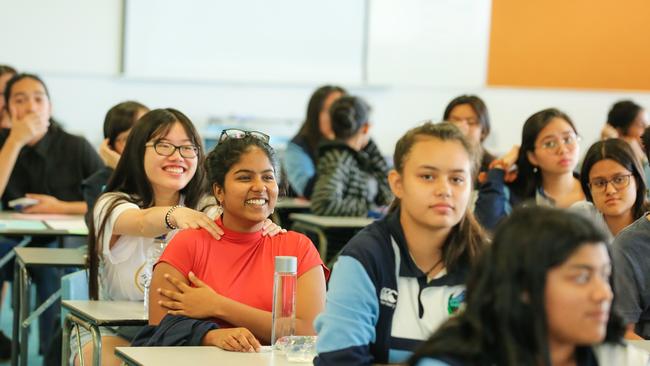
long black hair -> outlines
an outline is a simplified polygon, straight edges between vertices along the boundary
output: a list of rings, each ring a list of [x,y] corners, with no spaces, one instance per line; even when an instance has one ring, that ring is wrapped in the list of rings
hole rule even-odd
[[[534,166],[530,162],[527,154],[535,151],[535,142],[540,133],[553,119],[558,118],[565,120],[577,135],[577,131],[574,124],[567,114],[555,108],[549,108],[540,111],[529,117],[524,124],[522,132],[521,144],[517,161],[518,171],[516,180],[511,185],[514,192],[520,197],[524,199],[533,198],[537,189],[542,183],[542,173],[540,169],[536,171]]]
[[[132,128],[136,121],[135,116],[141,111],[149,111],[148,107],[136,101],[124,101],[110,108],[105,117],[103,127],[104,138],[109,139],[108,143],[110,147],[115,148],[115,143],[118,136],[122,133]]]
[[[314,91],[309,100],[307,108],[306,117],[297,135],[306,141],[309,151],[310,156],[315,160],[317,156],[319,144],[324,137],[320,131],[319,118],[322,109],[326,100],[332,93],[336,92],[346,94],[346,90],[339,86],[331,85],[326,85],[320,87]]]
[[[594,143],[589,149],[586,154],[582,165],[580,181],[587,200],[593,203],[593,196],[589,184],[589,174],[592,168],[597,162],[608,159],[616,162],[632,173],[637,187],[636,194],[636,198],[632,208],[634,220],[640,218],[649,208],[647,198],[647,185],[643,168],[639,162],[630,146],[626,141],[619,139],[608,139]]]
[[[423,357],[443,358],[450,357],[471,365],[530,366],[544,365],[550,366],[545,299],[546,276],[549,271],[565,262],[582,245],[605,245],[606,235],[587,219],[578,214],[559,209],[544,207],[517,208],[511,215],[498,225],[492,244],[471,273],[467,285],[467,302],[465,311],[458,316],[445,322],[413,356],[409,361],[412,366]],[[605,342],[620,342],[625,331],[623,321],[613,312],[614,304],[612,304],[608,321]],[[613,287],[612,276],[609,283]]]
[[[481,98],[475,95],[461,95],[451,100],[445,109],[443,116],[444,121],[449,121],[451,113],[456,106],[467,104],[472,108],[478,117],[481,128],[481,142],[485,140],[490,133],[491,127],[490,119],[486,104],[484,102]]]
[[[144,158],[147,142],[154,138],[165,136],[175,123],[180,123],[193,144],[198,147],[197,164],[197,170],[193,177],[180,192],[184,197],[184,205],[191,208],[197,208],[200,200],[207,192],[204,169],[202,168],[204,157],[202,142],[197,131],[189,118],[179,111],[171,108],[153,110],[145,114],[133,128],[129,135],[124,151],[115,170],[106,187],[105,193],[118,192],[127,196],[117,195],[108,202],[98,216],[103,218],[96,226],[92,215],[89,236],[88,254],[89,262],[89,287],[91,299],[98,299],[98,278],[99,256],[102,239],[109,217],[118,204],[125,201],[133,203],[142,208],[149,208],[154,206],[155,202],[154,191],[144,169]]]

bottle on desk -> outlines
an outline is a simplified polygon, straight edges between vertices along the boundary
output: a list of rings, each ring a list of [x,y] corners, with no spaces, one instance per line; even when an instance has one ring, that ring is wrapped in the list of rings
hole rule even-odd
[[[147,249],[146,257],[146,261],[142,272],[144,292],[144,308],[145,314],[148,314],[149,300],[149,290],[152,278],[153,272],[153,267],[158,260],[162,254],[166,246],[166,239],[165,235],[161,235],[163,236],[156,237],[152,246]]]
[[[272,331],[271,344],[275,350],[279,349],[276,342],[283,337],[294,335],[295,329],[295,306],[297,282],[297,258],[293,256],[275,256],[275,266],[273,296],[272,319]]]

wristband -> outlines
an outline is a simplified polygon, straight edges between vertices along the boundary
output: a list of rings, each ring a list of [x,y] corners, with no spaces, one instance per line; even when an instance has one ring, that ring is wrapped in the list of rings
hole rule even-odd
[[[173,211],[182,206],[178,205],[174,205],[176,206],[172,206],[167,212],[165,216],[165,223],[167,228],[171,230],[179,229],[178,228],[178,227],[171,224],[170,218]]]

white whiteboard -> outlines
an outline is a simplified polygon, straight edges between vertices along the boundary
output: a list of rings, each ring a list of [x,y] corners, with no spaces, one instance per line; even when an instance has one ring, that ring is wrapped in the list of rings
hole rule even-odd
[[[210,80],[243,82],[320,83],[360,83],[362,78],[365,4],[364,0],[191,0],[126,0],[125,74],[130,77],[159,79]]]
[[[23,72],[72,74],[79,75],[100,75],[104,76],[117,75],[119,71],[121,48],[120,42],[122,2],[115,0],[7,0],[0,2],[0,34],[2,38],[0,49],[0,63],[10,64]]]
[[[465,88],[475,88],[485,86],[491,10],[491,0],[371,0],[369,12],[368,68],[368,83],[372,85],[399,85]]]

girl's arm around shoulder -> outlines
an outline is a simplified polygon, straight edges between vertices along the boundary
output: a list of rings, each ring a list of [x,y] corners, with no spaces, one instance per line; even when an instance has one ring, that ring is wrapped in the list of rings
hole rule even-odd
[[[147,208],[143,209],[134,204],[128,202],[124,199],[120,202],[120,197],[113,193],[102,195],[98,201],[95,215],[96,219],[95,224],[100,226],[102,221],[97,221],[97,217],[103,217],[108,209],[115,201],[120,209],[116,212],[116,216],[112,221],[112,235],[118,236],[123,235],[136,236],[152,238],[165,234],[171,230],[169,223],[174,227],[182,229],[189,228],[204,228],[214,237],[219,240],[224,231],[217,226],[215,222],[204,213],[186,207],[176,206],[163,206]]]

